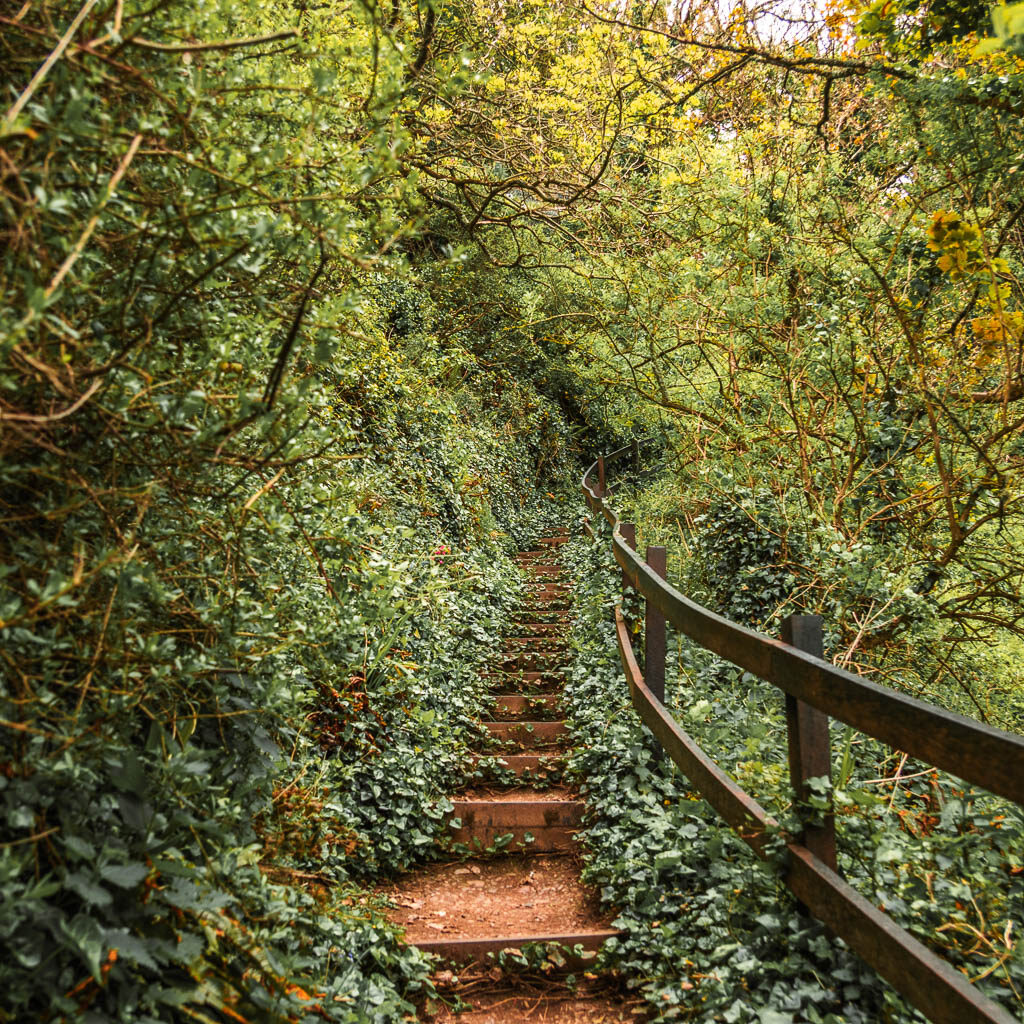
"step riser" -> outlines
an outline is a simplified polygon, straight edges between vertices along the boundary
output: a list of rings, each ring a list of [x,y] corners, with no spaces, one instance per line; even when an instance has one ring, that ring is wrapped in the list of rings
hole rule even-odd
[[[548,722],[540,721],[527,723],[519,722],[490,722],[482,723],[491,736],[497,739],[514,742],[524,748],[531,746],[541,746],[562,741],[569,735],[564,721],[554,721]]]
[[[513,695],[542,696],[556,696],[562,693],[564,686],[563,682],[559,680],[539,681],[533,684],[522,684],[519,676],[512,676],[504,680],[496,680],[490,689],[491,694],[496,697]],[[509,690],[514,690],[514,694],[510,694]]]
[[[481,674],[486,678],[498,680],[505,680],[517,684],[522,683],[528,685],[540,683],[555,683],[560,684],[564,683],[564,672],[549,670],[526,670],[504,669],[494,669]]]
[[[556,670],[529,670],[503,669],[485,673],[483,677],[491,681],[491,688],[496,693],[523,693],[525,688],[531,692],[541,688],[546,692],[553,687],[560,688],[564,685],[565,679],[564,672]]]
[[[556,669],[532,669],[526,670],[514,669],[497,669],[493,672],[486,672],[483,678],[493,680],[496,687],[501,683],[508,684],[504,687],[508,692],[519,693],[521,686],[535,687],[540,686],[562,686],[565,682],[565,673]]]
[[[567,649],[567,645],[557,637],[551,636],[525,636],[517,637],[505,637],[505,642],[508,646],[510,652],[514,649],[517,653],[521,647],[533,648],[532,653],[557,654],[564,655]]]
[[[556,943],[566,948],[564,952],[568,963],[581,967],[592,958],[579,958],[565,954],[579,946],[586,952],[597,952],[609,939],[621,936],[622,932],[608,929],[601,931],[558,934],[512,935],[493,938],[450,940],[422,940],[414,944],[424,952],[431,953],[460,964],[469,963],[485,964],[490,962],[489,958],[507,949],[520,949],[529,943]]]
[[[476,756],[474,764],[486,766],[488,760],[493,759],[499,767],[509,770],[519,779],[528,780],[534,778],[547,781],[548,776],[559,774],[564,770],[564,758],[557,754],[548,755],[524,754],[505,754],[498,756]]]
[[[502,717],[516,715],[530,720],[534,720],[538,712],[549,714],[557,712],[561,703],[560,699],[556,694],[533,697],[518,695],[499,696],[495,701],[494,714]]]
[[[555,652],[545,657],[534,652],[523,652],[522,654],[514,653],[509,653],[501,663],[501,667],[507,671],[519,670],[528,671],[538,671],[545,670],[549,672],[567,668],[568,655]]]
[[[499,832],[522,828],[540,832],[546,829],[577,829],[581,824],[584,807],[582,801],[568,800],[544,800],[528,801],[495,799],[497,800],[455,800],[451,815],[461,821],[459,831],[495,830]]]
[[[573,837],[576,833],[575,829],[566,828],[520,827],[493,827],[478,826],[471,828],[462,828],[449,833],[454,841],[465,845],[474,851],[482,851],[493,847],[498,840],[511,834],[513,838],[501,844],[501,849],[506,851],[526,854],[558,852],[569,852],[577,847]],[[527,833],[533,838],[529,843],[526,838]]]

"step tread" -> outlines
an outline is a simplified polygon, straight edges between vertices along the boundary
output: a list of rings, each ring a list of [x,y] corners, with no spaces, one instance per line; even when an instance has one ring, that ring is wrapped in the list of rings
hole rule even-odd
[[[489,940],[508,935],[594,932],[609,928],[611,913],[601,908],[598,890],[580,883],[578,863],[574,857],[542,856],[525,859],[515,856],[475,860],[430,863],[381,885],[379,891],[397,905],[387,913],[395,923],[408,929],[407,940],[456,940],[475,938]]]
[[[512,823],[527,824],[538,821],[542,824],[557,824],[556,819],[574,817],[578,821],[586,809],[584,802],[572,796],[554,796],[547,798],[537,792],[531,799],[525,799],[519,794],[502,794],[469,798],[458,796],[453,798],[451,816],[465,820],[471,816],[482,818],[507,819]]]
[[[544,736],[562,735],[568,732],[565,719],[557,720],[528,720],[506,721],[489,721],[481,723],[488,731],[495,735],[503,735],[509,733],[522,733],[527,735]]]
[[[491,713],[495,716],[520,715],[539,709],[550,712],[558,710],[561,704],[561,695],[556,693],[531,695],[518,693],[497,695],[494,699],[494,706]]]
[[[556,943],[571,949],[578,946],[588,952],[597,952],[608,940],[620,937],[625,933],[620,930],[607,928],[587,931],[519,933],[494,937],[472,938],[461,938],[419,939],[411,943],[424,952],[435,954],[445,959],[463,962],[470,960],[477,962],[485,961],[489,954],[495,954],[507,949],[520,949],[525,945],[533,943]]]
[[[473,754],[472,763],[485,771],[489,768],[487,761],[494,761],[497,768],[503,768],[511,772],[520,779],[536,776],[544,779],[548,774],[561,773],[564,768],[564,755],[557,751],[540,752],[485,754]],[[538,790],[539,794],[545,790]]]

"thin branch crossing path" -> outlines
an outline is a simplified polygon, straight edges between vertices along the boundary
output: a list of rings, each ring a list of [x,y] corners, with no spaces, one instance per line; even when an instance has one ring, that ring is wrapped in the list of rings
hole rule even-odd
[[[452,841],[459,858],[433,864],[403,877],[384,891],[393,904],[392,918],[406,930],[406,941],[440,956],[454,968],[436,972],[437,989],[456,1007],[431,1006],[429,1020],[470,1024],[510,1024],[526,1020],[554,1024],[599,1024],[638,1019],[638,1000],[625,1001],[604,977],[591,969],[601,944],[616,934],[593,892],[581,884],[574,837],[581,824],[585,806],[568,786],[560,784],[569,734],[562,716],[562,675],[568,656],[564,635],[570,612],[570,593],[557,556],[566,534],[542,538],[534,550],[521,552],[518,559],[527,590],[512,631],[491,672],[493,704],[482,726],[483,740],[469,772],[476,780],[471,788],[454,795]],[[525,952],[532,968],[514,974],[501,969],[500,962],[519,962]],[[456,1013],[458,1004],[471,1008]]]

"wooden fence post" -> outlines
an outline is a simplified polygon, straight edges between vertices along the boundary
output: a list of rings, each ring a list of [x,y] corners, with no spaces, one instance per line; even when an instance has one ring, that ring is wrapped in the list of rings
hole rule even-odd
[[[598,497],[603,498],[605,494],[605,468],[604,455],[599,456],[597,461],[598,471]]]
[[[831,869],[837,871],[837,863],[834,815],[831,808],[825,812],[823,824],[809,824],[805,807],[810,795],[807,779],[824,777],[831,781],[831,762],[829,720],[826,714],[787,694],[785,698],[791,785],[803,826],[800,842]],[[822,619],[816,615],[791,615],[782,622],[782,639],[794,647],[820,658],[823,654]]]
[[[665,699],[666,629],[665,617],[653,606],[652,602],[647,601],[645,611],[644,666],[644,681],[647,687],[662,704]],[[647,546],[645,558],[650,569],[662,579],[666,579],[667,563],[666,547]]]
[[[664,705],[665,697],[666,637],[666,622],[664,617],[648,599],[645,603],[644,662],[643,672],[645,684],[655,697]],[[649,568],[662,579],[666,579],[667,563],[666,547],[658,546],[646,546],[645,559]],[[659,759],[664,756],[664,749],[658,740],[654,740],[655,755]]]
[[[636,527],[634,523],[624,522],[619,524],[619,532],[624,542],[631,548],[635,550],[636,546]],[[622,588],[624,594],[631,585],[632,585],[628,575],[624,568],[622,571]]]

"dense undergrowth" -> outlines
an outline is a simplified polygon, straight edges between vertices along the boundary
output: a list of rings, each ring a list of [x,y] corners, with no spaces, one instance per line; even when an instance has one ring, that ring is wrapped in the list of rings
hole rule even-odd
[[[263,8],[227,3],[98,9],[80,30],[94,41],[24,89],[21,113],[5,124],[0,399],[0,1020],[400,1020],[425,983],[427,963],[375,911],[363,883],[429,856],[446,821],[451,777],[466,753],[481,694],[480,668],[517,596],[510,553],[523,543],[547,478],[561,478],[572,437],[546,352],[452,313],[481,296],[477,262],[445,242],[432,249],[415,194],[396,184],[393,147],[408,137],[392,87],[404,64],[396,49],[370,74],[374,19],[344,5],[304,16],[300,33]],[[27,11],[5,24],[5,76],[45,61],[57,11]],[[349,102],[369,87],[381,122],[368,141]],[[509,313],[524,286],[512,271],[496,282]],[[182,39],[258,41],[195,53]]]
[[[826,614],[833,653],[850,666],[1011,729],[1024,723],[1019,652],[1024,641],[1022,431],[1021,63],[1017,21],[1003,21],[989,45],[986,5],[826,4],[775,38],[766,5],[649,5],[524,2],[259,4],[256,0],[59,0],[0,8],[0,1020],[396,1020],[409,1013],[427,970],[376,914],[365,881],[430,856],[481,697],[477,671],[516,599],[509,559],[559,504],[578,457],[655,431],[670,469],[635,502],[636,517],[669,542],[691,592],[744,621],[768,624],[795,607]],[[590,869],[635,928],[618,953],[660,1006],[742,1020],[747,997],[762,1019],[903,1012],[894,996],[776,904],[776,886],[650,756],[627,712],[605,621],[611,576],[600,561],[578,637],[578,766],[602,812]],[[886,753],[842,732],[850,873],[883,889],[892,909],[999,995],[1021,982],[1022,931],[1006,915],[1020,897],[1019,816],[924,776],[879,804]],[[679,712],[761,797],[784,804],[773,698],[680,646]],[[663,855],[648,858],[640,825],[661,829]]]
[[[620,910],[618,924],[629,932],[606,955],[647,998],[658,1019],[757,1021],[772,1024],[924,1020],[885,983],[799,909],[778,878],[779,865],[761,864],[669,762],[656,759],[651,739],[634,714],[618,658],[611,613],[621,585],[606,534],[597,543],[579,540],[565,554],[576,577],[575,665],[567,691],[577,749],[571,767],[596,818],[586,834],[586,879],[601,887],[602,898]],[[966,787],[955,778],[897,763],[890,751],[833,723],[833,745],[839,770],[834,793],[840,841],[840,866],[849,881],[902,925],[964,972],[1013,1015],[1021,1012],[1024,965],[1017,934],[1024,897],[1024,819],[1016,806]],[[668,702],[683,727],[785,826],[796,829],[788,788],[784,710],[780,693],[670,632]],[[733,580],[736,600],[743,601],[745,576],[713,577],[725,591]],[[640,611],[629,597],[626,608]]]
[[[19,738],[5,756],[3,878],[4,1014],[11,1021],[52,1014],[123,1020],[198,1017],[218,1010],[227,1017],[358,1020],[399,1018],[425,975],[425,960],[396,942],[392,928],[373,916],[357,881],[423,859],[446,822],[451,776],[464,760],[483,687],[477,670],[500,636],[503,614],[518,598],[510,559],[522,513],[501,493],[490,503],[478,481],[508,473],[528,492],[528,452],[517,464],[481,423],[469,428],[453,397],[434,396],[440,417],[427,410],[375,428],[402,455],[370,454],[341,477],[334,463],[305,462],[294,485],[264,496],[258,520],[229,546],[200,542],[169,572],[156,561],[160,496],[137,540],[150,549],[81,583],[50,584],[5,631],[5,658],[22,681],[21,695],[7,694],[3,717]],[[99,593],[111,608],[103,654],[87,679],[64,671],[91,621],[81,610]],[[181,637],[160,598],[173,583],[190,606],[192,631]],[[68,509],[63,526],[85,544],[101,530],[90,506]],[[223,507],[210,513],[208,537],[223,531]],[[238,581],[224,548],[248,567]],[[28,557],[21,554],[22,580],[32,594]]]

